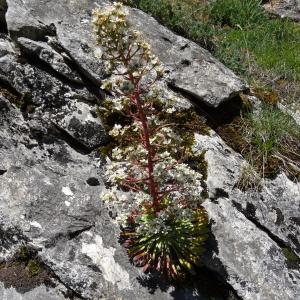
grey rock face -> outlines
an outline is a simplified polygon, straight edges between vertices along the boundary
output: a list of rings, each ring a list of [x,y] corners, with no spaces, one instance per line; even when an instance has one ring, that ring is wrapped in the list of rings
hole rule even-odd
[[[300,231],[299,222],[300,200],[300,184],[287,178],[285,174],[281,174],[273,180],[265,179],[261,192],[253,191],[249,191],[245,193],[235,192],[233,195],[234,202],[241,211],[247,216],[261,225],[281,240],[288,246],[300,257]]]
[[[236,153],[229,147],[225,143],[215,132],[211,131],[209,136],[200,135],[196,135],[196,142],[195,149],[206,152],[205,158],[209,163],[207,173],[208,171],[207,185],[210,198],[214,198],[225,194],[229,195],[232,191],[239,178],[241,168],[243,164],[242,157]]]
[[[77,65],[88,78],[96,84],[99,84],[99,80],[103,77],[103,64],[95,60],[93,48],[94,44],[90,22],[90,17],[91,11],[95,6],[95,2],[90,0],[71,2],[66,0],[58,1],[48,1],[44,0],[40,1],[25,0],[24,3],[34,18],[47,25],[54,24],[58,41],[60,46],[63,47],[67,54],[74,59]],[[15,11],[18,4],[16,0],[11,0],[9,4],[9,8],[7,16],[8,29],[10,33],[15,31],[14,16],[13,12]],[[18,37],[27,36],[18,33]],[[12,15],[9,14],[10,10]]]
[[[50,69],[46,71],[38,65],[34,66],[27,62],[20,64],[16,53],[10,53],[0,58],[0,74],[1,78],[10,84],[19,94],[21,108],[27,112],[29,118],[40,118],[47,121],[46,124],[54,124],[71,136],[76,139],[88,149],[93,149],[105,141],[105,134],[101,123],[95,112],[96,108],[95,104],[97,97],[90,93],[82,83],[75,83],[68,81],[62,81],[53,74]],[[1,40],[3,45],[2,52],[12,51],[7,40]],[[31,46],[33,44],[38,47],[39,43],[29,42]],[[22,39],[21,43],[26,43]]]
[[[156,296],[149,295],[147,289],[140,286],[135,278],[139,275],[138,269],[132,267],[128,261],[125,251],[118,243],[119,228],[110,218],[107,211],[102,205],[100,195],[104,188],[101,176],[100,160],[92,155],[82,155],[73,149],[63,141],[51,136],[49,132],[45,132],[47,144],[30,138],[31,121],[27,122],[18,111],[7,100],[0,98],[0,155],[6,159],[0,161],[0,218],[1,230],[0,259],[6,258],[14,252],[23,241],[38,249],[41,258],[70,290],[75,292],[85,299],[97,299],[104,297],[131,299],[170,299],[169,293],[160,293]],[[5,297],[12,295],[24,300],[34,296],[41,300],[45,294],[45,289],[41,287],[31,291],[26,295],[19,296],[13,288],[1,288],[0,293]],[[46,299],[65,299],[54,295],[54,291],[50,290]]]
[[[300,21],[300,1],[298,0],[280,0],[278,1],[268,1],[264,6],[267,11],[280,17],[283,18],[287,17],[295,21]]]
[[[217,202],[207,201],[204,205],[213,221],[212,227],[212,231],[216,241],[215,251],[206,261],[207,265],[223,275],[234,288],[242,299],[272,299],[277,300],[289,299],[291,300],[299,298],[300,294],[299,286],[300,280],[300,275],[299,270],[288,270],[284,256],[279,246],[252,223],[242,214],[237,211],[232,204],[231,200],[227,198],[219,198]]]
[[[212,231],[213,235],[211,243],[212,251],[205,259],[206,266],[221,274],[236,291],[242,299],[297,299],[300,295],[299,283],[300,279],[299,261],[296,257],[299,252],[299,223],[300,193],[299,184],[291,182],[283,173],[274,180],[266,180],[261,191],[253,190],[243,192],[236,188],[243,167],[245,163],[242,158],[226,145],[215,133],[211,132],[211,136],[196,136],[197,143],[195,147],[201,151],[206,150],[205,158],[208,162],[208,172],[207,185],[209,194],[212,200],[207,200],[204,204],[212,221]],[[290,247],[294,252],[296,262],[292,262],[285,257],[283,248]]]
[[[36,56],[42,61],[49,65],[54,70],[68,79],[73,80],[76,82],[82,83],[81,78],[67,65],[63,56],[53,49],[45,42],[38,42],[22,37],[17,40],[22,50],[26,52],[27,54]]]
[[[46,300],[44,299],[51,300],[64,300],[65,298],[64,293],[66,293],[66,289],[63,286],[61,287],[50,288],[45,286],[40,286],[24,294],[25,293],[20,293],[15,289],[11,287],[9,288],[5,288],[3,284],[0,282],[0,299],[3,300]],[[78,298],[74,298],[74,300],[80,299]]]
[[[197,44],[176,35],[172,32],[159,24],[155,19],[151,18],[141,11],[134,9],[130,11],[130,21],[138,30],[142,32],[146,39],[151,45],[152,50],[161,60],[169,70],[170,74],[168,80],[172,86],[193,96],[197,99],[212,107],[218,107],[220,103],[235,96],[240,92],[247,88],[237,76],[217,60],[207,51],[197,45]]]
[[[7,27],[9,28],[10,36],[14,38],[21,36],[26,37],[32,39],[38,39],[42,38],[46,35],[51,35],[54,33],[52,27],[46,25],[38,19],[34,18],[28,9],[23,1],[19,0],[6,0],[8,8],[6,13],[5,20],[6,18]]]

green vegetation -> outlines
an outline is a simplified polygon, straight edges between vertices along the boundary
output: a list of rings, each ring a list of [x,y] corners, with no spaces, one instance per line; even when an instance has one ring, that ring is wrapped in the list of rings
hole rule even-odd
[[[136,6],[157,18],[161,22],[178,33],[198,43],[209,50],[235,72],[242,76],[254,87],[273,88],[284,103],[292,103],[299,97],[300,77],[300,26],[288,20],[270,19],[266,12],[261,8],[259,0],[217,0],[211,3],[205,0],[136,0],[131,2]]]
[[[288,247],[284,247],[283,246],[282,251],[287,261],[288,262],[293,264],[297,266],[297,267],[300,266],[300,260],[298,256],[289,248]]]
[[[292,118],[281,111],[279,109],[273,108],[268,105],[263,105],[262,109],[258,115],[250,114],[247,118],[250,126],[250,130],[249,134],[251,138],[252,144],[261,152],[267,155],[276,151],[283,146],[281,142],[287,137],[295,137],[296,139],[300,138],[300,129]]]
[[[246,158],[250,165],[243,172],[240,182],[242,188],[259,186],[259,181],[256,177],[255,172],[262,177],[271,177],[275,176],[282,170],[293,179],[300,179],[300,128],[292,118],[280,110],[275,106],[268,104],[262,104],[261,110],[257,113],[248,113],[243,116],[238,118],[230,124],[218,129],[218,132],[227,143],[234,149],[242,154]],[[254,182],[251,181],[253,178]]]
[[[300,157],[300,128],[292,118],[277,108],[264,103],[261,110],[258,114],[248,114],[243,120],[241,128],[244,132],[244,135],[253,149],[253,150],[248,153],[255,153],[255,156],[251,159],[258,162],[261,167],[260,173],[265,177],[266,169],[270,169],[269,171],[270,175],[275,175],[279,169],[283,169],[290,175],[297,177],[299,177]]]
[[[44,270],[41,263],[37,257],[37,255],[34,250],[31,249],[24,245],[20,247],[20,248],[16,253],[14,257],[14,261],[18,264],[21,264],[25,266],[25,269],[30,277],[39,275],[40,273],[44,271]]]
[[[12,257],[5,261],[0,263],[0,281],[4,283],[8,287],[13,287],[17,289],[30,290],[40,285],[48,285],[52,283],[51,279],[53,275],[46,267],[41,261],[36,250],[32,248],[27,245],[22,245],[16,252]]]

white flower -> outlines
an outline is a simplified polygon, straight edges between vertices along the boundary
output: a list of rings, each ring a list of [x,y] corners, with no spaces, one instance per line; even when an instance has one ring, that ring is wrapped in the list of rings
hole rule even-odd
[[[98,47],[94,50],[94,54],[96,58],[101,59],[103,54],[103,52],[101,48],[99,47]]]
[[[117,136],[120,134],[120,130],[122,127],[121,125],[117,124],[115,124],[112,130],[109,131],[109,135],[116,137]]]
[[[173,107],[171,108],[169,108],[165,111],[169,114],[171,114],[177,110]]]

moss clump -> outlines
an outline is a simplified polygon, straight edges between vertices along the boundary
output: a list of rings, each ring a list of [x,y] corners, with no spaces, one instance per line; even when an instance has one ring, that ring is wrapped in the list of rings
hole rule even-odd
[[[30,290],[37,286],[43,284],[47,285],[51,283],[51,279],[53,276],[42,263],[39,258],[35,250],[25,245],[22,245],[12,258],[0,264],[0,281],[4,283],[5,287],[13,287],[22,292]]]
[[[285,257],[288,268],[295,269],[299,269],[300,263],[300,258],[288,247],[282,247],[281,249],[283,254]]]
[[[224,126],[217,128],[217,133],[225,140],[228,145],[236,151],[242,154],[246,151],[249,145],[248,141],[247,141],[245,136],[242,131],[243,121],[241,117],[238,117],[234,119],[232,123],[224,125]]]
[[[18,262],[25,262],[27,263],[31,256],[31,254],[29,248],[24,245],[22,245],[19,250],[18,250],[14,256],[14,260]]]
[[[26,267],[30,276],[33,277],[31,276],[36,276],[40,274],[43,270],[41,265],[40,262],[36,259],[30,259],[28,262],[27,267]]]
[[[281,249],[283,250],[282,251],[284,255],[287,260],[292,262],[296,262],[300,264],[300,258],[290,249],[291,248],[285,247]]]
[[[10,92],[9,91],[9,90],[3,87],[0,87],[0,96],[3,96],[4,97],[12,103],[13,103],[17,106],[18,101],[20,101],[18,96],[15,95]]]
[[[163,114],[160,116],[169,122],[172,122],[178,124],[176,125],[178,129],[182,130],[182,132],[187,132],[190,134],[198,133],[202,135],[209,135],[210,128],[207,126],[204,120],[201,116],[197,114],[193,107],[189,109],[176,110],[173,114]]]
[[[269,90],[262,88],[257,87],[253,89],[254,93],[254,95],[258,98],[264,103],[275,107],[278,103],[279,102],[279,98],[277,92],[273,90]]]
[[[12,260],[12,263],[16,265],[20,265],[24,266],[30,277],[31,276],[36,276],[40,274],[43,270],[42,266],[37,256],[37,255],[36,251],[24,245],[23,246],[22,245],[18,251],[17,251]]]

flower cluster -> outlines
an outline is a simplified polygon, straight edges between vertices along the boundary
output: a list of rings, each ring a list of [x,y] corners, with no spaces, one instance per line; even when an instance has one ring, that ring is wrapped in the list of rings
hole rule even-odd
[[[132,258],[146,266],[145,270],[154,268],[172,277],[182,272],[183,267],[197,262],[199,251],[187,252],[186,245],[192,245],[191,249],[200,249],[205,236],[205,226],[207,222],[207,217],[201,205],[202,201],[202,175],[191,168],[187,161],[191,156],[193,142],[188,144],[184,143],[177,124],[164,116],[168,115],[172,116],[176,111],[173,100],[163,98],[157,84],[164,74],[164,69],[158,58],[152,54],[150,45],[144,40],[139,32],[132,30],[123,7],[121,3],[114,3],[110,8],[104,11],[97,9],[93,11],[93,22],[98,44],[97,55],[106,62],[107,69],[111,74],[111,79],[103,81],[102,88],[110,91],[114,97],[106,100],[103,109],[100,113],[114,115],[115,123],[110,125],[109,131],[114,147],[111,152],[111,160],[106,169],[106,176],[108,181],[113,187],[103,195],[104,200],[116,203],[121,211],[119,219],[123,228],[123,236]],[[154,252],[153,241],[167,240],[164,249]],[[180,246],[185,249],[180,260],[175,254],[180,239],[185,242]],[[149,249],[142,243],[147,235],[149,239]],[[179,236],[184,232],[186,237]],[[162,267],[162,262],[168,264]],[[178,233],[177,237],[174,232]]]

